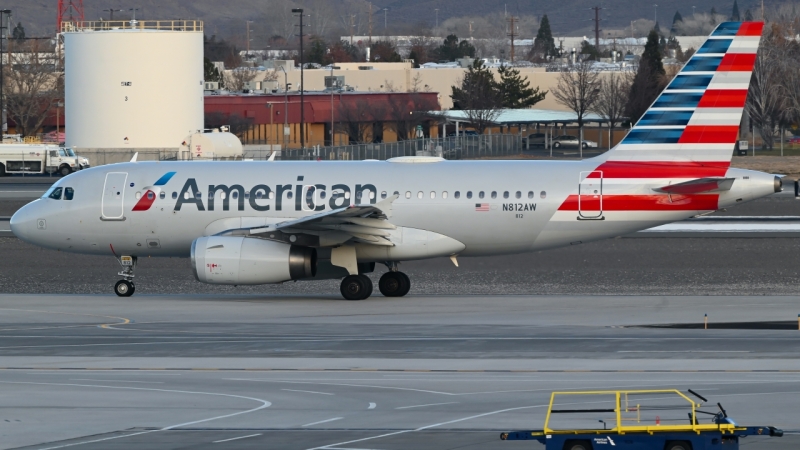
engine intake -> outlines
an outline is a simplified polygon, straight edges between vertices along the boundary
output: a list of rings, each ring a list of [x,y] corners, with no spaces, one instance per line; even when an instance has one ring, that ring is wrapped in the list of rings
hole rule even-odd
[[[200,237],[193,241],[191,249],[191,261],[195,276],[198,281],[212,284],[247,285],[269,284],[314,277],[316,273],[317,263],[317,254],[316,249],[254,238],[219,236]]]

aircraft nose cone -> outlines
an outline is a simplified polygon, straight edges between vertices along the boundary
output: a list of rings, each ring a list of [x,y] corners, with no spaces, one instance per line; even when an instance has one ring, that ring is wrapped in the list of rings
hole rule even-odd
[[[10,227],[13,234],[23,241],[30,242],[30,238],[32,231],[36,229],[37,225],[37,221],[32,206],[29,204],[24,206],[14,214],[12,216],[10,220]]]

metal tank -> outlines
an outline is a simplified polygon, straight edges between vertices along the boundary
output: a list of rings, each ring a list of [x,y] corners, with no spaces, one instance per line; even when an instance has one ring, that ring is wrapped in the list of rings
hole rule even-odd
[[[92,22],[66,23],[62,32],[64,40],[65,66],[66,145],[77,149],[140,150],[144,149],[177,150],[186,136],[204,126],[203,75],[203,25],[201,21],[130,21],[108,22]]]

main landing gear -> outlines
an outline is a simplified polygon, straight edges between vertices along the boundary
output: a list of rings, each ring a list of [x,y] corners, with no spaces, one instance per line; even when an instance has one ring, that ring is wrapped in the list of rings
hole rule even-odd
[[[133,272],[137,262],[137,258],[134,256],[121,256],[118,261],[122,267],[122,271],[118,275],[123,277],[123,279],[118,281],[114,286],[114,290],[117,295],[121,297],[129,297],[133,295],[135,291],[135,285],[133,281],[134,276]]]
[[[409,277],[402,272],[398,271],[397,262],[387,262],[386,265],[390,270],[381,276],[378,286],[381,293],[387,297],[400,297],[404,296],[409,292],[411,285]],[[349,275],[343,279],[340,288],[341,293],[344,298],[348,300],[363,300],[369,297],[373,291],[373,284],[370,278],[362,274],[357,275]]]

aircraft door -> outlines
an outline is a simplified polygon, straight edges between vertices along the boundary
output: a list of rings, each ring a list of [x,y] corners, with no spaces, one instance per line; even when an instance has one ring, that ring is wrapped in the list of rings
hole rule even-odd
[[[103,192],[102,203],[102,220],[124,220],[124,215],[123,205],[124,193],[128,173],[118,172],[111,172],[106,175],[105,183]]]
[[[603,219],[603,173],[600,171],[580,172],[579,192],[578,199],[578,211],[579,215],[578,219],[592,219],[599,220]]]

